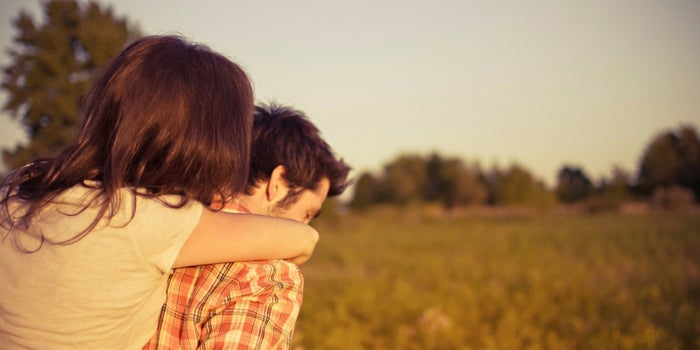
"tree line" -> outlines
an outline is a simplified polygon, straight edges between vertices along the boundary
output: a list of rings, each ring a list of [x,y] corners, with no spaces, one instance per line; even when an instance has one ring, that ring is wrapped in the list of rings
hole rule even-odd
[[[595,199],[600,203],[615,204],[633,197],[656,198],[662,202],[673,202],[676,197],[690,197],[697,201],[700,197],[700,144],[696,130],[689,126],[661,133],[648,144],[635,175],[614,168],[611,176],[594,183],[581,167],[566,165],[559,171],[556,187],[550,190],[524,166],[516,164],[503,168],[482,169],[478,164],[469,164],[458,158],[433,154],[426,156],[411,154],[402,155],[391,161],[378,173],[362,173],[357,178],[354,195],[350,203],[353,208],[360,209],[382,203],[403,205],[414,202],[439,202],[447,209],[466,205],[525,206],[546,207],[558,202],[573,203]],[[23,124],[29,143],[2,150],[2,159],[8,169],[14,169],[34,159],[54,155],[68,145],[75,137],[80,123],[78,110],[87,91],[106,64],[127,44],[141,36],[139,30],[125,18],[115,16],[110,7],[104,7],[93,1],[86,2],[50,0],[42,3],[42,19],[37,21],[28,13],[20,12],[13,22],[16,33],[11,47],[7,48],[11,62],[3,68],[2,88],[9,96],[2,109]]]
[[[402,205],[414,202],[438,202],[448,210],[458,206],[481,205],[547,207],[557,203],[570,203],[585,202],[600,209],[604,207],[614,207],[630,199],[652,199],[661,206],[669,207],[679,203],[700,202],[700,140],[694,127],[689,125],[660,133],[652,139],[644,151],[636,173],[632,174],[620,168],[613,168],[611,176],[593,181],[580,166],[565,165],[559,170],[554,188],[550,189],[522,165],[515,164],[505,168],[495,167],[486,171],[477,164],[470,164],[456,157],[444,157],[436,153],[425,156],[414,154],[404,154],[389,162],[377,173],[365,172],[359,175],[356,182],[351,207],[355,209],[364,209],[376,204],[395,204]]]

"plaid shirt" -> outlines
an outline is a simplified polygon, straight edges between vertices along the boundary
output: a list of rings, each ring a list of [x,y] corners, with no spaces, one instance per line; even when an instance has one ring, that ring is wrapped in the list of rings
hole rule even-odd
[[[175,269],[168,282],[167,297],[161,312],[156,333],[142,349],[286,349],[290,348],[295,323],[302,303],[303,277],[298,267],[292,263],[281,260],[258,262],[239,262],[208,265]],[[228,205],[227,211],[238,212],[249,212],[243,207],[232,208]]]

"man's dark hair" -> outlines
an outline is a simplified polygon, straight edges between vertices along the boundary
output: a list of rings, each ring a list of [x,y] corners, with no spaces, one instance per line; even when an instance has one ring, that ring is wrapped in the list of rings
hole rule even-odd
[[[337,158],[332,149],[321,137],[320,132],[314,124],[310,122],[304,113],[290,107],[274,103],[265,105],[260,105],[255,108],[251,148],[251,156],[250,173],[245,192],[250,195],[258,182],[268,180],[274,168],[281,164],[286,170],[284,176],[288,182],[291,190],[289,195],[279,205],[283,207],[293,204],[298,194],[307,189],[316,189],[320,182],[324,177],[329,179],[330,185],[328,196],[330,197],[342,194],[349,184],[348,175],[351,168],[341,159]]]

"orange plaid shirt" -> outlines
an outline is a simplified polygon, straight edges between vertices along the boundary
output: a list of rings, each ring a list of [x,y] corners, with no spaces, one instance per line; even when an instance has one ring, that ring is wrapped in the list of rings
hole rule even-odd
[[[239,262],[208,265],[175,269],[168,282],[166,301],[162,309],[156,333],[142,349],[290,349],[294,326],[301,307],[303,294],[303,277],[298,267],[292,263],[281,260],[258,262]],[[249,212],[245,207],[232,208],[228,207],[226,211]]]

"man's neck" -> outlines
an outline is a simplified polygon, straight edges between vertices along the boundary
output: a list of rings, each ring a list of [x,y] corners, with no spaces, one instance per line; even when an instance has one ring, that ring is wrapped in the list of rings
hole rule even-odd
[[[228,202],[226,204],[222,209],[224,211],[240,212],[264,215],[270,215],[265,211],[266,205],[264,189],[257,187],[253,189],[252,194],[240,194],[235,198]],[[212,204],[218,204],[213,206],[215,208],[220,208],[223,203],[220,202]]]
[[[231,201],[227,203],[226,204],[222,210],[222,211],[227,212],[252,213],[249,209],[247,205],[243,204],[240,200],[236,199]]]

